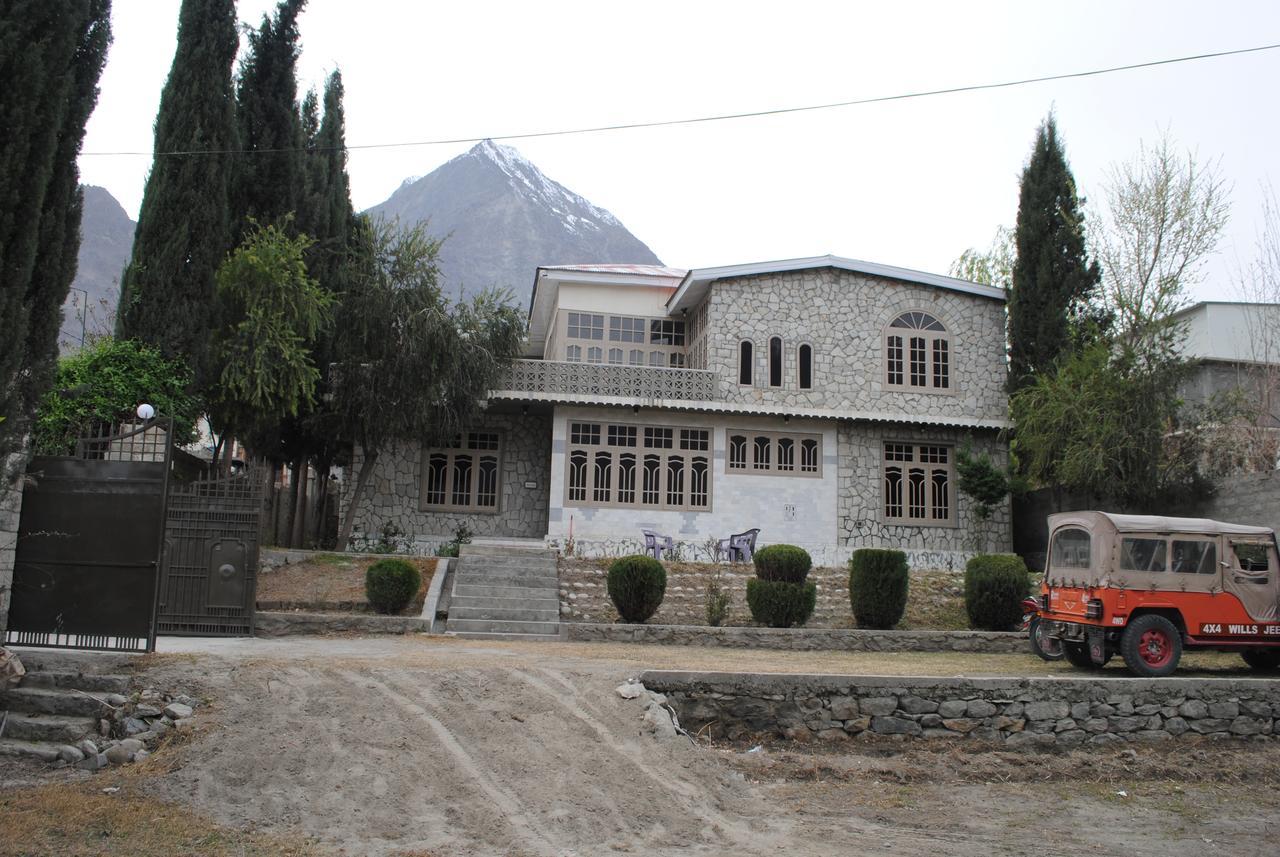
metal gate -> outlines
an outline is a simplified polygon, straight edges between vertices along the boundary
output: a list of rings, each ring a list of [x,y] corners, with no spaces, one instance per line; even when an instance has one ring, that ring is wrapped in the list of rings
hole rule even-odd
[[[175,482],[170,488],[165,533],[164,565],[161,577],[158,628],[161,634],[200,636],[248,636],[253,634],[259,535],[265,476],[264,468],[254,467],[228,475],[211,474],[184,485]]]
[[[37,456],[27,469],[28,481],[23,493],[9,617],[3,642],[14,645],[144,652],[154,650],[156,597],[171,449],[169,420],[152,420],[142,424],[103,428],[96,436],[78,439],[73,456]]]

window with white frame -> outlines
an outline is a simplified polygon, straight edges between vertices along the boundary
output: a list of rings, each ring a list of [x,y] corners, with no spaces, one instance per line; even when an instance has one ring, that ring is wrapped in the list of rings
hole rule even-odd
[[[950,337],[944,324],[933,315],[919,310],[898,315],[886,329],[884,338],[885,382],[888,388],[941,392],[947,391],[951,388]]]
[[[611,316],[609,320],[609,340],[615,342],[642,343],[646,342],[646,319],[642,318]]]
[[[686,321],[677,319],[659,319],[573,311],[562,313],[564,348],[564,359],[569,362],[607,363],[621,365],[683,368],[686,364]],[[592,346],[592,342],[606,342],[620,345]]]
[[[726,470],[727,474],[744,474],[821,477],[822,435],[729,429],[726,433],[728,454]]]
[[[599,314],[568,312],[566,335],[569,339],[602,340],[604,332],[604,316]]]
[[[707,511],[711,509],[711,430],[701,428],[652,426],[570,421],[566,462],[566,505],[603,506]]]
[[[946,445],[900,442],[886,442],[883,447],[882,492],[884,521],[888,523],[949,526],[954,523],[955,515],[953,494],[954,470],[952,450]]]
[[[455,436],[450,446],[425,449],[421,477],[420,504],[422,509],[442,511],[496,513],[499,509],[499,499],[501,491],[501,436],[496,432],[472,431]]]

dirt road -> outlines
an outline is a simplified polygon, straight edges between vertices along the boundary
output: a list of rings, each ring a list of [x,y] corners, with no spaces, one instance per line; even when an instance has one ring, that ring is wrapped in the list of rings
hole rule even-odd
[[[1272,749],[1205,747],[1196,758],[1169,758],[1170,750],[1102,750],[1049,755],[873,747],[850,741],[831,751],[773,746],[748,754],[745,747],[694,747],[687,740],[661,741],[642,731],[642,704],[614,695],[613,687],[650,665],[704,667],[715,651],[562,644],[465,643],[422,638],[249,641],[166,640],[144,673],[147,685],[194,690],[210,698],[197,739],[177,749],[177,769],[149,781],[155,796],[183,802],[229,826],[300,832],[341,854],[592,855],[634,852],[683,855],[965,855],[1123,853],[1135,857],[1189,854],[1273,855],[1276,847],[1280,752]]]

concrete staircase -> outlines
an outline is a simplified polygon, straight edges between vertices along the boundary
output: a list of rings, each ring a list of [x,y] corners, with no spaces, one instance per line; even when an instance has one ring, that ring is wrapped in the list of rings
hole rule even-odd
[[[559,635],[558,577],[555,551],[540,547],[493,544],[464,544],[461,549],[448,608],[446,633],[469,637],[526,639],[557,639]]]
[[[89,674],[55,668],[29,671],[18,687],[0,692],[0,721],[4,722],[0,735],[0,756],[20,756],[52,762],[63,756],[63,749],[72,747],[83,738],[99,739],[98,720],[111,717],[111,704],[123,704],[129,687],[129,679],[127,675]],[[20,656],[27,667],[37,666],[24,651]]]

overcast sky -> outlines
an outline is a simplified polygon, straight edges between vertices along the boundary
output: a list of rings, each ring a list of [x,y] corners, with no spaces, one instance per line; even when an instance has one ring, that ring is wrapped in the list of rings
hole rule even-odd
[[[346,86],[347,142],[352,145],[463,138],[762,110],[1043,76],[1280,42],[1280,2],[882,2],[497,2],[425,3],[406,0],[312,0],[301,19],[300,85],[319,87],[330,70],[341,68]],[[1264,183],[1279,183],[1280,111],[1274,109],[1280,50],[1077,79],[772,117],[509,142],[552,178],[611,211],[667,264],[683,267],[713,266],[829,253],[942,273],[966,247],[988,245],[998,225],[1014,224],[1019,175],[1041,118],[1054,108],[1080,190],[1099,204],[1107,168],[1167,127],[1182,146],[1219,163],[1234,191],[1230,231],[1195,298],[1237,299],[1236,270],[1253,256]],[[88,153],[150,150],[155,112],[174,49],[179,0],[114,0],[113,44],[81,159],[82,181],[106,187],[135,219],[151,158]],[[471,146],[454,144],[351,151],[349,169],[357,209],[380,203],[407,177],[423,175]],[[240,0],[239,18],[256,24],[274,2]]]

